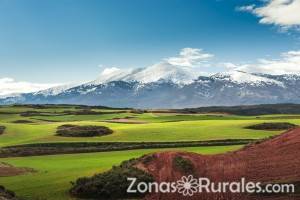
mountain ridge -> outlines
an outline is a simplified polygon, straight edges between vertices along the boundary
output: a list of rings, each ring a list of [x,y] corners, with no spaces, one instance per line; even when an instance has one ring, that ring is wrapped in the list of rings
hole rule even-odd
[[[115,107],[157,108],[186,108],[208,106],[223,106],[246,105],[276,103],[300,103],[300,92],[298,89],[300,86],[300,75],[281,75],[259,74],[250,73],[239,71],[233,71],[218,73],[208,76],[203,76],[196,74],[191,75],[195,69],[176,69],[170,72],[167,67],[156,66],[153,68],[144,68],[127,72],[117,69],[112,70],[106,74],[106,79],[101,79],[103,76],[93,81],[81,84],[66,86],[62,86],[34,93],[20,94],[16,96],[0,99],[0,104],[26,103],[45,104],[43,103],[99,105]],[[159,76],[153,75],[149,77],[147,72],[151,73],[161,67],[162,71],[158,72]]]

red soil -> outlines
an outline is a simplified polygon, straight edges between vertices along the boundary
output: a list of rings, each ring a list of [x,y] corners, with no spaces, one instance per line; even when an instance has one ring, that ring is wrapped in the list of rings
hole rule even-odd
[[[291,183],[300,182],[300,128],[289,131],[272,139],[267,140],[258,144],[252,144],[238,151],[224,154],[207,156],[192,153],[178,152],[168,152],[156,153],[153,160],[146,164],[139,163],[138,167],[152,174],[158,182],[167,181],[175,181],[179,180],[185,174],[174,168],[173,162],[174,156],[180,156],[191,161],[195,167],[194,177],[204,177],[208,178],[213,182],[225,182],[240,181],[243,177],[248,181],[267,183]],[[259,200],[265,199],[272,200],[285,200],[300,199],[298,195],[288,196],[274,196],[268,197],[260,195],[252,195],[227,193],[225,194],[219,193],[215,194],[209,193],[197,193],[190,197],[185,197],[177,193],[169,194],[151,194],[145,199],[150,200],[180,200],[184,199],[219,200]]]
[[[0,162],[0,177],[5,177],[12,176],[23,175],[21,174],[32,173],[36,171],[30,168],[21,168],[15,167],[12,165],[6,163]],[[1,200],[1,197],[0,199]]]

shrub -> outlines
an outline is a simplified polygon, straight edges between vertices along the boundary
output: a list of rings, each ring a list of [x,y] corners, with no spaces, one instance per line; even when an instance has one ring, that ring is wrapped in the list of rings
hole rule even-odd
[[[141,162],[146,165],[147,164],[148,164],[154,160],[155,160],[156,157],[155,154],[150,154],[152,155],[146,155],[141,158]]]
[[[194,171],[194,167],[191,161],[180,156],[177,156],[173,158],[173,163],[174,167],[184,173],[193,173]]]
[[[25,117],[40,116],[44,115],[43,114],[39,112],[35,111],[26,111],[21,113],[20,112],[20,116]]]
[[[0,135],[3,134],[6,127],[4,126],[0,126]]]
[[[84,110],[69,111],[71,110],[64,111],[65,114],[72,115],[92,115],[103,114],[100,112],[93,111],[89,109],[83,109]]]
[[[134,114],[142,114],[147,113],[147,110],[138,109],[134,109],[134,110],[129,111]]]
[[[15,121],[11,122],[13,123],[33,123],[33,121],[27,120],[17,120]]]
[[[154,180],[152,176],[141,170],[136,168],[133,166],[136,161],[132,160],[123,162],[119,167],[114,167],[110,170],[104,173],[95,175],[89,178],[85,177],[77,179],[70,190],[71,195],[80,198],[103,199],[107,200],[108,199],[114,199],[139,198],[144,196],[146,194],[136,193],[127,193],[127,189],[131,183],[126,178],[131,177],[137,178],[137,182],[144,182],[148,183]]]
[[[5,187],[0,185],[0,199],[3,200],[1,199],[6,200],[17,200],[17,199],[14,192],[13,192],[9,190],[5,189]]]
[[[259,130],[285,130],[297,127],[297,125],[289,123],[283,122],[278,122],[274,123],[264,123],[248,126],[244,128],[250,129]]]
[[[105,135],[112,134],[113,131],[107,127],[103,126],[87,126],[69,125],[63,125],[58,127],[57,132],[56,132],[58,136],[71,137],[88,137],[101,136]]]

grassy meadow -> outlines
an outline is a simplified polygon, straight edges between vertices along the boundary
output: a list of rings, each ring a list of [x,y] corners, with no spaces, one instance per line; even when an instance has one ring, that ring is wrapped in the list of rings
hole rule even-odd
[[[229,139],[261,139],[279,134],[284,131],[251,130],[244,127],[265,122],[288,122],[300,125],[300,115],[278,115],[244,116],[214,113],[206,114],[188,114],[157,112],[134,112],[128,109],[88,108],[77,106],[60,105],[39,107],[29,106],[0,106],[0,126],[5,126],[5,131],[0,136],[0,147],[4,148],[18,145],[44,143],[71,142],[170,142],[224,140]],[[54,155],[42,155],[23,157],[10,157],[0,158],[0,162],[8,163],[16,167],[27,167],[32,169],[36,172],[16,176],[0,177],[0,184],[11,190],[15,191],[18,196],[26,200],[67,199],[73,199],[68,194],[68,190],[71,186],[70,182],[84,176],[88,176],[105,171],[125,160],[142,156],[142,155],[159,151],[186,151],[204,154],[215,154],[240,149],[242,145],[228,145],[226,146],[206,146],[163,149],[145,149],[103,152]],[[103,136],[91,137],[66,137],[56,136],[57,127],[65,124],[106,126],[113,130],[112,134]],[[80,111],[86,111],[93,111],[87,114],[75,112]]]
[[[14,191],[21,197],[25,199],[35,200],[42,199],[56,200],[61,199],[72,199],[67,192],[71,185],[70,182],[75,180],[80,177],[85,176],[91,176],[109,169],[114,165],[119,165],[122,161],[141,156],[150,153],[160,151],[172,150],[187,151],[205,154],[212,154],[235,150],[242,146],[220,146],[218,147],[197,147],[174,149],[168,149],[160,150],[158,149],[140,150],[118,151],[110,152],[90,153],[58,155],[10,158],[4,159],[0,159],[0,162],[5,162],[18,167],[28,167],[37,170],[37,172],[18,176],[0,178],[0,185],[4,185],[8,188]]]

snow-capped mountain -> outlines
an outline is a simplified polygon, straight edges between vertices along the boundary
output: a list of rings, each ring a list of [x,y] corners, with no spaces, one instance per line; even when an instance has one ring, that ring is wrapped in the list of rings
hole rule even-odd
[[[52,88],[47,90],[34,93],[22,94],[15,97],[11,97],[0,99],[0,104],[19,103],[31,103],[38,104],[42,103],[65,104],[76,104],[99,105],[118,107],[159,108],[172,108],[193,107],[217,105],[234,105],[257,104],[282,103],[300,103],[300,75],[280,75],[258,74],[248,73],[240,71],[234,71],[219,73],[209,76],[201,76],[192,68],[188,68],[169,66],[164,63],[163,65],[158,64],[147,68],[143,68],[132,70],[124,70],[116,68],[112,68],[103,71],[101,75],[94,81],[82,84]]]
[[[99,78],[94,81],[87,83],[87,85],[96,85],[106,83],[113,81],[138,82],[144,84],[149,83],[156,82],[162,80],[167,82],[171,82],[179,84],[188,84],[194,81],[200,74],[198,71],[193,68],[189,67],[176,66],[163,62],[164,63],[159,63],[146,68],[132,69],[128,69],[110,68],[106,69],[100,74]]]
[[[257,74],[257,75],[240,71],[230,71],[228,72],[218,73],[212,76],[212,78],[216,79],[230,81],[239,84],[250,84],[255,85],[264,84],[268,84],[272,85],[273,84],[277,84],[283,86],[282,82],[266,77],[262,75]]]
[[[70,83],[72,84],[67,84],[54,87],[44,90],[42,90],[34,93],[32,94],[37,95],[50,96],[57,95],[69,89],[77,86],[81,84],[78,83]]]

